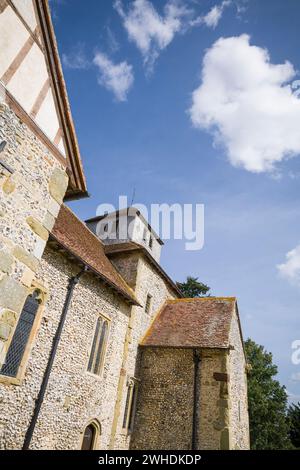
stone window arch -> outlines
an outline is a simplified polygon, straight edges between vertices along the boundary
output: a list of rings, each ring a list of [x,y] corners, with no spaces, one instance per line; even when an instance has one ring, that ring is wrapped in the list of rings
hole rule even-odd
[[[150,235],[149,240],[149,248],[152,249],[153,247],[153,239],[152,235]]]
[[[82,433],[81,450],[94,450],[99,448],[99,444],[101,433],[101,427],[99,422],[97,419],[93,419],[86,424]]]
[[[16,384],[20,384],[24,376],[27,363],[32,346],[40,321],[42,312],[46,299],[46,294],[44,289],[40,287],[35,283],[30,289],[25,301],[21,312],[17,321],[12,322],[11,319],[16,317],[16,313],[14,316],[10,315],[10,320],[8,325],[9,329],[5,346],[6,351],[0,367],[0,381]]]
[[[127,395],[125,405],[123,420],[123,429],[126,429],[128,433],[132,433],[134,425],[137,401],[138,386],[139,380],[134,377],[129,377],[127,383]]]
[[[106,318],[100,315],[97,320],[91,349],[87,369],[87,371],[95,375],[100,376],[102,372],[104,363],[105,356],[108,337],[109,329],[109,320]]]
[[[151,308],[152,304],[152,295],[149,293],[148,293],[146,298],[145,307],[145,311],[147,314],[150,313]]]

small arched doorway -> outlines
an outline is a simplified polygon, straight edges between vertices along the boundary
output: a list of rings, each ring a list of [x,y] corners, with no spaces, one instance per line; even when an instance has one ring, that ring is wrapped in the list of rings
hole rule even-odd
[[[100,427],[98,422],[94,421],[91,421],[85,428],[82,441],[81,450],[93,450],[97,448],[97,445],[100,434]]]

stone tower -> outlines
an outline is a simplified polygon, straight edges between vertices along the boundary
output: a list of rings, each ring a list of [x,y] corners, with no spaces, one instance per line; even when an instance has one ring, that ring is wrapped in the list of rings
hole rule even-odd
[[[163,243],[155,232],[139,211],[133,207],[129,207],[118,212],[114,212],[85,221],[87,225],[105,245],[105,251],[107,256],[134,292],[139,305],[131,307],[130,317],[125,340],[122,365],[114,414],[114,421],[111,435],[110,448],[114,449],[123,448],[128,448],[131,440],[133,423],[124,419],[127,402],[131,401],[131,407],[135,408],[135,395],[139,382],[138,364],[139,360],[139,342],[149,326],[155,314],[167,299],[175,299],[182,296],[180,291],[164,270],[159,263]]]
[[[87,227],[99,237],[105,245],[117,245],[121,246],[123,244],[133,242],[138,244],[142,247],[158,262],[160,261],[161,249],[163,242],[146,220],[138,209],[134,207],[130,207],[117,211],[95,217],[86,221]]]

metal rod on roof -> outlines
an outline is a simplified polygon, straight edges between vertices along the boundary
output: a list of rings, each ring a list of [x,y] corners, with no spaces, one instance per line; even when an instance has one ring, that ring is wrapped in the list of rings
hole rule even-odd
[[[132,207],[134,202],[136,190],[135,186],[133,189],[133,192],[131,202],[130,207]]]

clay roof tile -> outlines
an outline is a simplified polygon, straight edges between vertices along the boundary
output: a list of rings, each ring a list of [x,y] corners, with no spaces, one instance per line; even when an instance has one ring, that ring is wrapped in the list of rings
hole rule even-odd
[[[232,317],[235,311],[236,305],[236,299],[233,297],[207,297],[205,298],[184,299],[168,300],[155,317],[153,322],[141,342],[141,346],[162,347],[177,347],[222,348],[229,348],[229,334]]]

